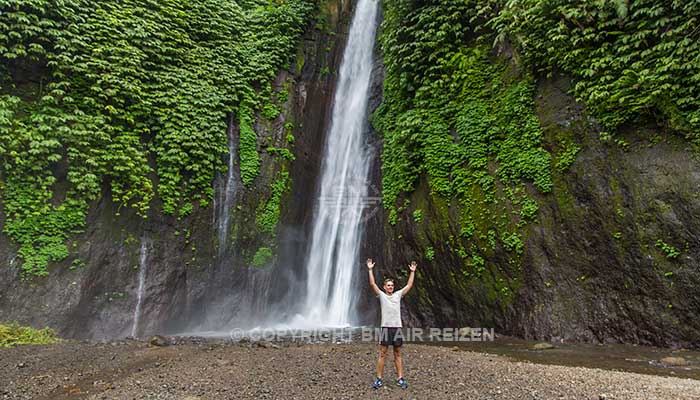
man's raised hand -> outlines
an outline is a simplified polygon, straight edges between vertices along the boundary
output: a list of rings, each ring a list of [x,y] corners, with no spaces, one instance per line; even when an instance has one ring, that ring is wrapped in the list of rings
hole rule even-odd
[[[367,262],[368,273],[370,286],[373,290],[376,296],[380,296],[380,290],[378,286],[377,286],[374,278],[374,274],[372,270],[375,264],[373,260],[370,258],[368,258],[366,264]]]
[[[368,258],[367,261],[367,265],[368,269],[372,269],[373,268],[375,264],[373,260],[370,258]]]
[[[411,289],[413,285],[415,276],[415,271],[417,267],[417,263],[416,261],[412,261],[409,265],[410,272],[407,284],[401,291],[402,295],[403,296],[408,293]]]

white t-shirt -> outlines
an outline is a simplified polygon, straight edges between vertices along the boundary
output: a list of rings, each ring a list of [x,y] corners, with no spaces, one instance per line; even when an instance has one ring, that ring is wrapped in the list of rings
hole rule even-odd
[[[402,327],[400,304],[401,298],[403,294],[403,289],[394,292],[390,296],[380,289],[378,297],[380,301],[381,315],[381,327]]]

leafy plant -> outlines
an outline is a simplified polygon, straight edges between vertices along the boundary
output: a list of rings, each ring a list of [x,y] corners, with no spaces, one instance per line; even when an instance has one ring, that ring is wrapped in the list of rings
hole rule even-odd
[[[659,238],[656,242],[656,246],[660,248],[666,255],[667,259],[673,259],[677,258],[680,254],[680,252],[673,246],[667,243],[660,239]]]
[[[427,260],[431,261],[434,259],[435,253],[434,248],[432,247],[428,247],[425,252],[425,256]]]
[[[273,254],[271,249],[267,247],[260,247],[256,252],[251,261],[252,265],[256,267],[263,267],[269,264],[273,258]]]
[[[11,323],[0,324],[0,348],[5,347],[10,347],[15,345],[32,344],[48,344],[57,342],[60,340],[52,329],[48,328],[38,329],[19,325],[16,321]]]
[[[290,183],[289,173],[284,171],[279,174],[277,179],[273,182],[272,187],[271,196],[266,202],[260,203],[256,217],[256,223],[260,231],[272,234],[273,235],[278,224],[281,211],[281,200],[284,192],[288,190]]]
[[[413,216],[414,220],[416,223],[420,223],[421,222],[423,218],[423,214],[421,209],[416,209],[415,211],[414,209]]]

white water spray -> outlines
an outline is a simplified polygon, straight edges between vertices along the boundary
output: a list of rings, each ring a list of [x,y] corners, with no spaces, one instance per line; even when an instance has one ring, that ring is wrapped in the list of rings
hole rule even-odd
[[[334,97],[331,126],[326,143],[321,176],[320,199],[314,220],[311,246],[306,267],[308,273],[306,293],[306,300],[292,325],[323,326],[346,326],[354,323],[353,276],[358,267],[359,248],[362,237],[361,221],[367,198],[368,172],[371,156],[363,137],[367,122],[367,111],[378,6],[378,0],[359,0],[351,25],[339,73],[337,89]]]
[[[136,337],[140,323],[145,287],[145,283],[148,264],[147,262],[148,254],[148,244],[146,238],[141,238],[141,243],[139,253],[139,271],[138,278],[137,301],[134,311],[133,322],[131,334],[132,337]]]

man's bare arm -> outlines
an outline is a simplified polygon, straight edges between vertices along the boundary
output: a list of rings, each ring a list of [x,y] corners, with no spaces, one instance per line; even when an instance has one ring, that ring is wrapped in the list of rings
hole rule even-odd
[[[417,267],[417,265],[416,261],[412,261],[410,265],[409,264],[410,273],[409,278],[407,284],[402,290],[402,296],[406,295],[410,290],[413,286],[415,275],[415,271]]]
[[[370,258],[368,259],[367,260],[367,265],[369,277],[369,282],[371,287],[376,295],[380,295],[380,290],[378,286],[376,285],[373,273],[373,268],[375,264],[373,260]]]

